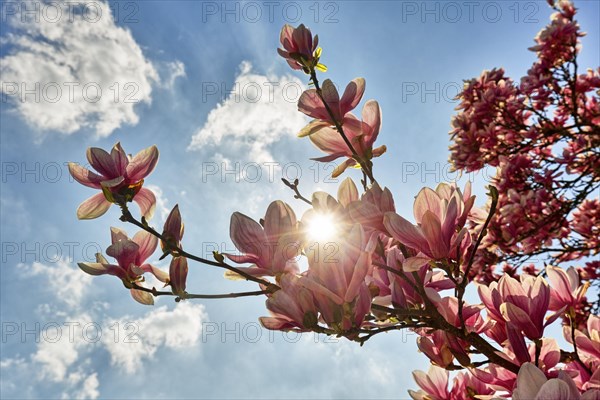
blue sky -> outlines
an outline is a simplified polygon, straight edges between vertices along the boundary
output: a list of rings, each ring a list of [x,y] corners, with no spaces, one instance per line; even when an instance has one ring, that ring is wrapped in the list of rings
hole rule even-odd
[[[123,1],[107,4],[96,0],[70,10],[35,1],[30,3],[3,2],[0,60],[2,90],[1,117],[1,320],[2,324],[0,397],[5,398],[75,397],[136,398],[406,398],[413,369],[427,369],[428,361],[416,351],[415,338],[411,333],[380,335],[361,348],[352,343],[307,335],[300,338],[260,330],[257,317],[266,315],[263,298],[179,303],[161,298],[152,309],[135,303],[115,278],[86,276],[75,267],[109,245],[109,226],[120,226],[133,234],[135,230],[119,222],[116,208],[95,221],[77,221],[75,211],[79,203],[94,193],[69,179],[66,161],[85,163],[85,149],[90,146],[109,148],[119,140],[129,154],[156,143],[161,153],[159,165],[146,182],[160,196],[154,223],[160,227],[169,209],[178,202],[186,225],[185,248],[206,257],[212,249],[233,250],[228,238],[229,216],[236,210],[260,219],[270,202],[279,198],[290,203],[299,216],[305,209],[278,180],[283,176],[293,179],[301,171],[301,190],[306,193],[319,189],[334,193],[338,184],[327,177],[333,167],[309,161],[319,153],[308,141],[294,136],[307,120],[295,110],[299,89],[307,86],[306,76],[290,70],[276,52],[281,25],[304,23],[319,35],[328,77],[341,87],[358,75],[367,79],[366,99],[378,99],[383,113],[383,127],[377,143],[388,145],[388,153],[375,161],[377,179],[392,190],[399,213],[411,216],[413,197],[421,187],[458,177],[447,169],[449,123],[456,105],[452,98],[465,80],[479,75],[482,70],[501,66],[517,81],[535,59],[528,50],[537,32],[547,23],[550,12],[544,1],[498,2],[441,2],[379,1],[277,2]],[[600,66],[598,19],[600,12],[598,1],[578,1],[579,21],[585,33],[579,65],[584,68]],[[188,285],[191,291],[207,293],[254,290],[253,284],[225,281],[221,271],[192,264]],[[480,174],[475,179],[482,203],[485,179]],[[158,266],[167,267],[157,254],[152,259]],[[22,95],[22,85],[38,93]],[[131,332],[138,343],[126,343]]]

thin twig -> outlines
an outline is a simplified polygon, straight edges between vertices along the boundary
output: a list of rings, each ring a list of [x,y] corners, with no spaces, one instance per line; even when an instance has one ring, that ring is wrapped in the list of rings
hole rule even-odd
[[[303,196],[299,191],[298,187],[299,183],[299,179],[295,179],[293,183],[284,178],[281,178],[282,182],[289,188],[293,190],[295,193],[294,198],[297,199],[301,200],[310,205],[312,205],[312,202]]]

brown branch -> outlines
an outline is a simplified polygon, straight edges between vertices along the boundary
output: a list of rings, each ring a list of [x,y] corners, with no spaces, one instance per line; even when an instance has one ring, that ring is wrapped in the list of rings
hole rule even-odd
[[[131,223],[136,226],[157,237],[169,246],[168,252],[176,252],[178,256],[181,256],[208,265],[226,269],[239,275],[245,278],[246,280],[255,282],[266,286],[268,290],[273,292],[280,289],[278,286],[266,280],[255,277],[245,272],[222,261],[213,261],[196,256],[185,251],[181,248],[173,245],[161,234],[144,222],[141,222],[135,219],[128,209],[126,204],[119,204],[122,211],[121,221]]]

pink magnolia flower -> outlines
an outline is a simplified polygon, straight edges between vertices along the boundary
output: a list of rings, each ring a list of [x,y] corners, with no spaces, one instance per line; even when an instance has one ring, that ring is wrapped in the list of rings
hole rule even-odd
[[[489,364],[488,368],[470,368],[469,371],[479,380],[488,385],[498,390],[512,391],[514,387],[518,375],[504,368],[500,367],[495,364]],[[500,354],[501,356],[504,352]]]
[[[378,103],[374,100],[369,100],[364,106],[362,112],[362,121],[357,119],[355,116],[349,113],[344,117],[343,124],[344,133],[359,157],[365,161],[371,160],[372,158],[381,156],[387,149],[385,145],[376,148],[372,148],[378,136],[381,126],[381,111]],[[331,176],[336,177],[340,175],[349,167],[358,165],[358,163],[349,147],[339,133],[336,128],[330,126],[328,122],[316,122],[309,125],[309,137],[312,143],[322,151],[329,155],[313,159],[317,161],[329,162],[341,157],[348,157],[343,162],[336,167]]]
[[[310,230],[314,228],[313,224],[319,222],[319,218],[325,218],[335,225],[335,229],[336,233],[347,232],[353,225],[348,213],[348,205],[358,200],[358,191],[355,184],[350,178],[346,178],[339,186],[337,195],[337,199],[325,192],[321,191],[314,192],[311,198],[312,208],[306,211],[302,217],[302,233],[306,236],[304,242],[306,243],[310,238]]]
[[[188,272],[188,268],[187,259],[184,257],[173,257],[170,264],[169,275],[169,283],[172,289],[173,293],[180,297],[185,297],[186,293],[186,281]]]
[[[454,356],[447,343],[445,332],[440,330],[436,330],[429,334],[424,334],[417,339],[417,345],[420,351],[426,355],[430,359],[433,364],[443,368],[445,368],[453,363]]]
[[[164,253],[168,248],[176,247],[181,248],[181,243],[180,243],[184,233],[184,226],[178,206],[177,204],[172,210],[166,220],[164,224],[162,236],[166,239],[167,243],[161,242],[161,247]]]
[[[458,311],[458,298],[449,296],[442,298],[435,291],[435,296],[428,295],[434,302],[439,312],[448,322],[456,327],[460,327],[461,323]],[[486,322],[481,315],[480,312],[483,307],[479,305],[469,305],[463,302],[463,309],[462,313],[467,331],[470,332],[481,333],[489,328],[489,321]],[[447,332],[443,332],[444,341],[452,355],[457,358],[461,365],[469,365],[471,361],[467,350],[470,346],[467,342]]]
[[[322,96],[333,115],[333,118],[329,113],[325,105],[319,96],[316,89],[310,89],[303,92],[298,102],[298,110],[307,115],[315,119],[299,133],[300,137],[310,135],[324,127],[329,127],[338,123],[343,126],[346,122],[355,124],[357,119],[350,116],[346,119],[347,114],[355,108],[360,102],[363,96],[365,89],[365,79],[360,77],[352,80],[346,87],[343,95],[341,99],[335,86],[331,80],[327,79],[322,83]]]
[[[548,379],[544,373],[532,363],[526,363],[521,366],[519,371],[515,388],[512,393],[513,400],[579,400],[596,399],[600,398],[600,391],[593,389],[581,394],[572,378],[568,374],[563,371],[558,371],[558,378]]]
[[[140,231],[130,240],[124,231],[113,227],[111,230],[112,244],[107,248],[106,254],[116,259],[117,265],[111,264],[99,253],[96,256],[96,262],[92,263],[88,262],[78,263],[78,266],[85,272],[91,275],[102,275],[106,274],[115,276],[121,279],[126,287],[130,288],[133,297],[138,301],[142,300],[147,304],[152,301],[152,296],[149,297],[138,290],[132,289],[132,284],[140,284],[144,279],[142,275],[147,272],[152,273],[159,281],[167,283],[169,278],[168,274],[145,261],[154,253],[158,244],[158,239],[151,234],[145,231]]]
[[[326,72],[326,67],[318,62],[321,54],[321,50],[318,46],[318,35],[315,36],[314,39],[309,29],[302,24],[295,28],[287,24],[283,26],[280,35],[280,42],[284,49],[277,49],[279,55],[286,59],[291,68],[297,70],[301,69],[308,74],[315,68]]]
[[[419,279],[424,285],[425,291],[430,299],[437,301],[441,301],[438,291],[454,288],[454,284],[448,279],[442,271],[433,271],[428,268],[422,268],[427,262],[427,260],[420,262],[417,257],[412,257],[406,260],[401,252],[396,246],[387,251],[386,258],[386,265],[391,268],[399,270],[401,268],[406,271],[412,271],[417,272]],[[420,296],[406,280],[391,272],[387,271],[389,275],[391,294],[391,301],[394,306],[400,308],[418,308],[423,304],[423,300]],[[414,284],[416,282],[412,274],[408,274],[407,279]]]
[[[309,331],[317,324],[317,312],[312,293],[301,284],[302,277],[297,276],[293,274],[284,274],[281,278],[279,282],[281,289],[269,295],[266,304],[267,308],[271,313],[272,317],[261,317],[260,322],[266,329],[289,331],[291,330],[304,332]]]
[[[560,1],[559,5],[561,9],[556,13],[551,16],[552,23],[539,32],[535,40],[538,44],[528,49],[536,52],[540,63],[546,68],[557,67],[573,59],[576,55],[579,49],[577,45],[579,37],[585,35],[580,32],[577,22],[573,21],[575,9],[570,1]]]
[[[544,318],[549,306],[550,296],[550,289],[542,276],[534,277],[522,274],[520,282],[508,275],[504,275],[499,281],[490,283],[488,287],[482,285],[478,286],[479,295],[486,308],[490,317],[496,321],[505,322],[511,322],[516,329],[523,332],[531,340],[540,339],[543,335],[544,327],[554,321],[558,316],[548,319],[544,324]]]
[[[595,368],[600,368],[600,317],[590,314],[588,318],[585,331],[575,329],[575,340],[578,352],[583,361],[591,365]],[[564,336],[567,341],[572,344],[571,328],[568,326],[563,326],[563,332]]]
[[[467,400],[481,398],[481,399],[490,398],[495,392],[495,390],[472,375],[471,373],[459,372],[454,379],[451,391],[450,392],[450,398],[453,400]]]
[[[580,285],[579,275],[574,267],[569,267],[566,271],[560,267],[548,266],[546,268],[547,278],[551,286],[549,309],[554,311],[568,309],[574,309],[581,303],[590,284]]]
[[[286,272],[296,273],[298,269],[296,258],[300,252],[300,235],[297,228],[297,222],[295,214],[289,205],[279,200],[271,203],[268,208],[264,219],[260,224],[244,214],[236,212],[231,216],[230,231],[230,236],[235,246],[243,254],[225,254],[230,260],[236,263],[254,263],[250,268],[240,268],[250,274],[257,276],[269,275],[274,276]]]
[[[355,201],[349,205],[349,211],[353,220],[361,224],[366,230],[373,230],[377,232],[387,232],[383,223],[385,212],[395,212],[394,198],[388,188],[382,189],[378,183],[374,183],[361,197],[359,201]]]
[[[535,278],[528,275],[521,275],[521,282],[505,274],[499,282],[498,287],[504,301],[500,306],[500,312],[505,320],[509,321],[522,331],[529,339],[534,340],[541,338],[543,335],[544,327],[550,322],[544,323],[544,318],[548,309],[550,295],[550,291],[548,285],[543,277],[539,276]]]
[[[422,371],[414,371],[413,374],[414,379],[417,384],[422,390],[417,391],[409,390],[408,392],[412,399],[417,400],[450,400],[450,393],[448,389],[449,377],[448,371],[442,368],[432,365],[426,373]]]
[[[470,374],[462,372],[457,374],[453,381],[452,388],[448,391],[449,375],[448,371],[432,365],[427,373],[420,371],[413,371],[413,377],[422,390],[416,391],[409,390],[409,395],[415,400],[462,400],[478,398],[486,398],[493,394],[494,390],[484,383],[475,378]]]
[[[313,293],[317,307],[326,323],[331,327],[342,332],[362,325],[365,315],[369,312],[371,303],[371,295],[365,280],[371,269],[371,261],[370,254],[364,250],[367,244],[364,233],[360,225],[355,224],[348,234],[317,248],[313,247],[306,249],[309,266],[306,278],[302,280],[302,284]]]
[[[464,225],[474,202],[474,197],[470,193],[470,184],[465,187],[465,196],[456,188],[442,183],[435,191],[426,187],[420,191],[415,200],[413,209],[416,222],[416,226],[397,214],[392,212],[385,213],[384,224],[390,235],[402,243],[414,249],[430,259],[442,259],[452,257],[457,258],[456,249],[459,244],[463,253],[470,244],[470,235]]]
[[[127,155],[118,142],[109,153],[102,149],[93,147],[87,149],[87,158],[90,164],[97,172],[97,174],[73,162],[68,163],[69,171],[75,180],[83,185],[96,189],[100,189],[103,191],[82,202],[77,211],[78,219],[94,219],[104,214],[112,204],[124,204],[133,200],[139,205],[143,216],[148,220],[153,216],[156,200],[154,194],[148,189],[142,187],[144,180],[153,170],[158,160],[159,153],[156,146],[149,147],[141,151],[133,157]]]

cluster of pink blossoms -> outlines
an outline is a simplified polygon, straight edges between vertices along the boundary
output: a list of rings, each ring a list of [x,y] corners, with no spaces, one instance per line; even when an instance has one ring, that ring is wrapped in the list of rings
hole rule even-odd
[[[597,190],[600,186],[600,68],[581,71],[576,59],[581,47],[579,40],[583,35],[575,19],[576,9],[569,1],[548,1],[555,10],[550,24],[539,33],[531,50],[537,54],[537,59],[519,83],[506,76],[502,69],[485,70],[479,78],[468,81],[460,95],[459,113],[454,117],[450,160],[457,170],[472,172],[487,167],[496,167],[496,175],[491,183],[499,190],[498,208],[474,263],[474,273],[480,281],[488,283],[499,279],[502,272],[516,273],[517,267],[528,260],[543,260],[548,264],[581,261],[580,274],[587,280],[594,280],[600,271],[593,260],[600,252]],[[503,264],[502,271],[493,271],[490,266]],[[586,313],[577,318],[585,319]]]
[[[560,268],[559,263],[598,254],[599,201],[587,199],[587,191],[598,187],[597,149],[598,101],[587,94],[599,87],[596,73],[578,77],[567,65],[574,62],[579,34],[571,3],[559,1],[552,23],[536,38],[539,60],[519,86],[498,69],[468,83],[461,97],[461,111],[454,121],[452,159],[457,168],[471,171],[490,165],[498,168],[487,207],[478,208],[469,182],[462,190],[452,182],[421,190],[414,199],[412,218],[398,215],[391,190],[381,187],[374,177],[372,159],[385,153],[385,146],[374,147],[382,124],[380,105],[372,99],[363,104],[361,120],[351,113],[362,101],[366,81],[358,77],[348,84],[341,98],[330,79],[319,85],[316,70],[323,70],[317,40],[305,26],[282,28],[280,53],[292,68],[308,74],[314,87],[301,94],[297,108],[314,119],[299,132],[327,155],[316,159],[327,162],[343,157],[334,175],[341,175],[350,165],[362,170],[362,193],[350,177],[341,182],[336,196],[316,191],[308,200],[299,193],[298,182],[286,183],[310,208],[298,217],[291,206],[280,200],[270,203],[264,216],[257,220],[236,211],[231,217],[230,235],[238,253],[214,254],[214,261],[195,256],[182,248],[183,224],[178,205],[173,208],[160,233],[148,224],[156,199],[142,184],[157,162],[158,152],[154,146],[130,158],[117,143],[110,153],[91,148],[87,159],[98,174],[70,163],[70,171],[78,182],[102,191],[82,204],[77,213],[82,220],[100,217],[113,202],[121,208],[122,220],[143,229],[130,240],[122,230],[112,227],[112,244],[105,253],[117,261],[112,265],[99,253],[96,263],[79,263],[81,270],[92,275],[117,275],[139,303],[152,304],[154,296],[171,295],[178,300],[265,295],[269,315],[259,319],[266,329],[337,335],[362,344],[377,334],[407,328],[418,334],[417,347],[432,362],[429,371],[412,373],[420,390],[408,392],[413,399],[484,399],[512,397],[516,399],[600,399],[600,318],[592,313],[585,294],[598,276],[598,261],[589,261],[584,268]],[[258,283],[259,291],[228,294],[192,294],[187,291],[188,260],[226,269],[225,277]],[[543,270],[518,261],[557,244],[564,248]],[[172,256],[169,271],[163,271],[146,262],[161,242],[162,258]],[[561,321],[568,348],[561,349],[556,339],[548,336],[548,326]],[[479,301],[470,304],[464,297],[469,284],[476,280]],[[171,290],[149,287],[143,278],[148,271]],[[130,201],[139,202],[143,217],[139,222],[128,209]],[[510,260],[503,274],[493,273],[496,263]],[[450,387],[450,372],[458,370]],[[573,180],[562,179],[562,175],[575,175]]]

